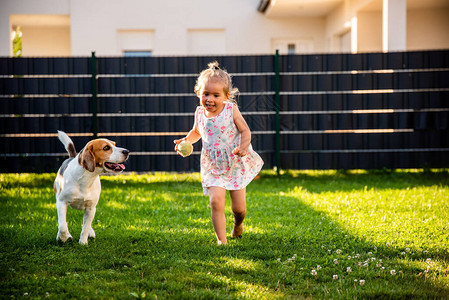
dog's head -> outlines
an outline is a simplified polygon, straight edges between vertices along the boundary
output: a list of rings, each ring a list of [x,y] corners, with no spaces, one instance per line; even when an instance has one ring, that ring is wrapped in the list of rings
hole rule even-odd
[[[129,154],[129,150],[122,148],[116,147],[114,142],[107,139],[97,139],[91,141],[87,143],[85,147],[80,153],[78,160],[79,164],[88,171],[93,172],[98,168],[102,168],[106,172],[112,172],[117,173],[121,172],[126,168],[123,164],[127,159]]]

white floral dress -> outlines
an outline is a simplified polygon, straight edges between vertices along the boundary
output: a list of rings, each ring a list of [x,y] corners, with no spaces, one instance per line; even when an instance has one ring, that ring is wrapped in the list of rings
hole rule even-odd
[[[200,106],[196,109],[195,116],[195,121],[202,138],[201,165],[201,178],[204,194],[208,196],[208,187],[214,186],[223,188],[227,190],[240,190],[246,187],[260,171],[263,165],[263,161],[250,145],[246,156],[240,157],[231,153],[238,146],[240,146],[241,136],[233,120],[233,103],[225,102],[225,108],[216,116],[211,118],[207,118],[204,113],[204,107]]]

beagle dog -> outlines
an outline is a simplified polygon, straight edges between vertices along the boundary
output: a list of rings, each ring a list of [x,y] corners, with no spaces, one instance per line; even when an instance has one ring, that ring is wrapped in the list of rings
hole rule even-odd
[[[56,204],[58,216],[58,228],[57,241],[65,242],[73,239],[69,232],[66,219],[67,207],[70,205],[73,209],[84,210],[83,224],[79,242],[81,244],[88,244],[88,238],[95,238],[95,233],[91,226],[95,214],[101,191],[100,174],[105,173],[121,173],[126,168],[123,164],[127,159],[129,154],[129,150],[115,146],[115,142],[105,139],[96,139],[89,142],[77,155],[73,142],[66,133],[58,130],[58,138],[64,145],[70,157],[64,161],[58,171],[54,184],[54,189],[56,196]]]

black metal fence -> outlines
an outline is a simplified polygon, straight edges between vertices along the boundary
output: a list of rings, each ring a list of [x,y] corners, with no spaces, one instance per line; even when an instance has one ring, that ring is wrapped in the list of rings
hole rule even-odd
[[[199,102],[192,91],[198,74],[211,61],[216,60],[233,75],[234,84],[240,89],[239,106],[252,132],[253,146],[263,157],[266,169],[276,166],[286,169],[321,169],[438,168],[449,167],[449,51],[438,51],[352,54],[231,56],[205,57],[145,57],[137,58],[115,57],[47,58],[0,58],[0,172],[55,172],[67,154],[56,136],[56,130],[63,130],[71,136],[78,150],[94,136],[110,138],[133,152],[126,169],[130,171],[199,171],[199,152],[202,142],[196,143],[194,155],[186,159],[175,154],[173,140],[183,136],[192,128],[194,111]]]

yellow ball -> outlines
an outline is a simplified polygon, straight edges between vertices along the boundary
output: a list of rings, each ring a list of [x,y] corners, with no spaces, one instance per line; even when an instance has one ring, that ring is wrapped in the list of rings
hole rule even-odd
[[[193,151],[193,146],[190,142],[186,141],[182,141],[178,146],[178,150],[177,151],[181,156],[186,157],[190,155]]]

